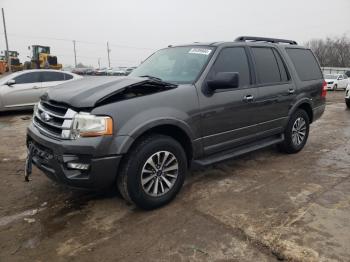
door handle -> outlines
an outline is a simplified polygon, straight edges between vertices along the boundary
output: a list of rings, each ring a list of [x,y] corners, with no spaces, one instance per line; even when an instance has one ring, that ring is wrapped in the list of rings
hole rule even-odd
[[[254,96],[252,95],[246,95],[245,97],[244,95],[243,101],[248,102],[252,102],[254,100]]]
[[[289,89],[288,92],[288,94],[294,94],[295,93],[295,89]]]
[[[33,89],[39,89],[41,87],[37,86],[33,86]]]

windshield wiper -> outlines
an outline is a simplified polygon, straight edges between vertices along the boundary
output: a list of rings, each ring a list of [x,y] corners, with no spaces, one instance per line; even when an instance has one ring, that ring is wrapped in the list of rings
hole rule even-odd
[[[143,75],[139,77],[141,77],[149,78],[149,79],[161,84],[165,86],[172,86],[176,87],[178,85],[176,84],[164,81],[160,78],[154,76],[148,75]]]

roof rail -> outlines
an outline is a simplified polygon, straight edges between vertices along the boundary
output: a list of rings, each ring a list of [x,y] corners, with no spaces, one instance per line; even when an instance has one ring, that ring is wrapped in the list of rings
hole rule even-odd
[[[256,42],[260,41],[262,42],[279,43],[285,43],[293,45],[297,45],[297,42],[292,40],[281,39],[271,38],[260,37],[246,36],[240,36],[235,39],[235,41],[252,41]]]

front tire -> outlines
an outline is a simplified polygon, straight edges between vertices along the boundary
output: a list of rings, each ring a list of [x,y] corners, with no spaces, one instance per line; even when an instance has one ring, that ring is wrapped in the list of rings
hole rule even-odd
[[[285,139],[279,146],[282,151],[286,153],[291,154],[296,153],[303,149],[307,141],[309,133],[309,125],[310,121],[307,112],[299,108],[291,117],[288,123],[284,133]]]
[[[140,208],[148,210],[157,208],[162,206],[173,200],[180,190],[184,182],[187,171],[187,159],[183,148],[177,141],[170,137],[158,134],[153,134],[141,138],[126,156],[122,167],[118,176],[117,183],[119,191],[123,197],[127,202],[135,204]]]
[[[350,99],[345,99],[345,102],[348,109],[350,109]]]
[[[336,91],[337,89],[337,85],[336,83],[333,87],[332,91]]]

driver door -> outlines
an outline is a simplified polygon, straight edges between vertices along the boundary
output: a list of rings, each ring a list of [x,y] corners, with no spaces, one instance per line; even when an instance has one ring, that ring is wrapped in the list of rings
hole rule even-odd
[[[27,107],[32,105],[38,102],[40,98],[41,94],[41,85],[42,85],[39,72],[26,72],[22,74],[13,78],[15,81],[15,83],[11,85],[4,85],[2,88],[2,96],[3,102],[5,107],[9,108],[14,107]]]
[[[221,50],[215,62],[207,76],[206,81],[211,80],[218,72],[237,72],[239,75],[239,85],[237,88],[216,90],[212,94],[208,95],[202,92],[203,88],[207,88],[207,81],[199,92],[199,100],[201,111],[201,117],[202,137],[204,153],[208,155],[227,149],[232,148],[251,141],[254,137],[258,130],[256,128],[259,121],[256,112],[256,105],[255,101],[258,95],[257,88],[252,86],[251,76],[249,66],[248,58],[244,47],[229,47]]]

